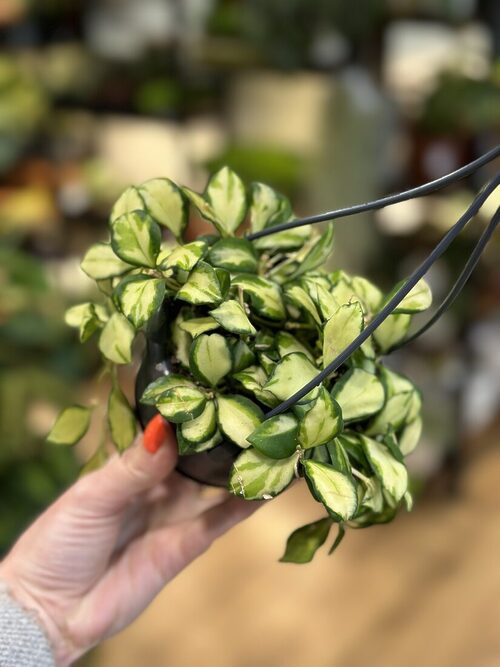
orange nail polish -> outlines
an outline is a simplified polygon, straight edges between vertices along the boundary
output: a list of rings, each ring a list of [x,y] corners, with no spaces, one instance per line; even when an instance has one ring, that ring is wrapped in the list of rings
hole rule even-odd
[[[158,414],[150,420],[145,429],[143,439],[143,444],[145,449],[152,454],[156,453],[161,446],[166,441],[168,433],[168,427],[166,422],[162,415]]]

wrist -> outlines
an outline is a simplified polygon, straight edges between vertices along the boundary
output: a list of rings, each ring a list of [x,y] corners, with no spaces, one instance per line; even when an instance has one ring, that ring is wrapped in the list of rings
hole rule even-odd
[[[56,667],[69,667],[84,651],[78,650],[62,628],[55,619],[56,615],[50,612],[44,604],[38,600],[36,595],[31,594],[16,577],[12,575],[4,564],[0,562],[0,593],[5,593],[38,627],[51,651]]]

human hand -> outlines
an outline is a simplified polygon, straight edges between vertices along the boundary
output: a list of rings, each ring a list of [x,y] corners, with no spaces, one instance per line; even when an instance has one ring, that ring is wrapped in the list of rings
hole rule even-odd
[[[229,496],[227,492],[204,488],[174,472],[177,450],[174,434],[168,426],[165,445],[152,455],[138,443],[121,456],[114,455],[103,468],[80,479],[50,507],[21,537],[0,565],[0,576],[8,585],[14,598],[37,614],[52,644],[57,666],[64,667],[70,664],[93,646],[125,627],[140,614],[167,583],[193,560],[207,549],[214,540],[238,522],[248,516],[260,505]]]

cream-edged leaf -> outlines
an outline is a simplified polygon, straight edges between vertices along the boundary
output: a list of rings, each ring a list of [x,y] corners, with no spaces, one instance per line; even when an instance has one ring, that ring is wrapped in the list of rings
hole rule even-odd
[[[184,439],[191,444],[205,443],[214,437],[217,427],[217,412],[214,400],[207,401],[202,413],[194,419],[181,424],[181,433]]]
[[[175,423],[181,423],[190,421],[196,418],[202,413],[206,403],[206,396],[197,387],[183,386],[176,386],[169,389],[157,397],[156,402],[156,406],[159,412],[169,421]]]
[[[219,328],[219,324],[213,317],[207,316],[209,317],[195,318],[183,321],[179,325],[182,330],[188,333],[194,338],[209,331]]]
[[[309,460],[305,460],[303,463],[306,479],[314,496],[318,498],[323,504],[331,516],[337,521],[346,521],[352,518],[356,514],[358,502],[356,488],[351,478],[338,471],[330,465]]]
[[[193,381],[186,377],[175,373],[170,373],[156,379],[147,385],[140,399],[140,402],[147,405],[155,405],[157,398],[168,390],[175,387],[182,386],[193,388],[197,388]]]
[[[190,354],[190,364],[191,372],[201,380],[211,386],[216,386],[226,375],[230,373],[232,366],[232,361],[231,352],[227,340],[219,334],[202,334],[195,339],[192,344]]]
[[[391,314],[374,330],[373,337],[381,353],[388,353],[394,345],[398,344],[405,339],[407,333],[411,322],[411,315],[405,314]]]
[[[234,395],[228,396],[220,395],[216,398],[218,407],[217,412],[218,420],[221,431],[233,442],[241,448],[247,448],[251,445],[247,438],[259,425],[263,418],[263,412],[259,407],[249,399],[240,395]]]
[[[321,387],[317,398],[312,408],[308,411],[300,422],[299,437],[299,441],[302,447],[306,449],[321,445],[326,443],[336,436],[343,428],[343,421],[340,405],[333,399],[325,388]]]
[[[239,238],[226,238],[216,242],[210,249],[208,255],[208,260],[211,265],[225,269],[232,272],[242,272],[257,273],[258,265],[258,260],[257,255],[252,244],[245,239]]]
[[[231,286],[241,288],[245,296],[248,296],[252,310],[262,317],[271,320],[279,321],[285,319],[286,315],[281,288],[275,283],[265,278],[258,276],[242,274],[238,274],[231,279]]]
[[[432,293],[429,286],[424,279],[421,279],[403,299],[393,311],[396,314],[406,313],[407,314],[412,314],[421,312],[429,308],[432,304]],[[388,294],[384,300],[386,304],[398,290],[407,282],[403,280],[394,287],[392,291]]]
[[[206,251],[207,245],[204,241],[194,241],[184,245],[180,245],[173,249],[163,261],[162,261],[160,266],[161,270],[178,269],[185,271],[192,271],[200,259],[202,259]]]
[[[248,318],[240,303],[235,300],[229,300],[224,302],[215,309],[210,311],[211,317],[219,323],[221,327],[230,332],[242,335],[255,335],[256,330]]]
[[[129,186],[123,192],[113,206],[110,218],[111,223],[124,214],[139,210],[144,210],[145,206],[139,191],[135,186]]]
[[[279,460],[270,458],[252,448],[243,451],[235,461],[230,474],[229,489],[234,495],[250,500],[258,500],[271,498],[279,494],[290,484],[294,477],[297,458],[295,454],[288,458]]]
[[[224,166],[210,178],[207,186],[205,195],[212,208],[219,223],[220,232],[226,235],[232,235],[243,221],[245,217],[247,208],[247,204],[245,188],[243,182],[237,174],[227,166]]]
[[[199,261],[196,266],[190,274],[188,279],[185,284],[181,287],[177,293],[176,298],[195,305],[217,305],[223,299],[219,279],[215,270],[210,265],[203,261]]]
[[[405,465],[394,459],[385,445],[371,438],[364,436],[359,436],[366,456],[376,475],[384,488],[396,502],[400,501],[406,492],[408,487],[408,475]]]
[[[152,316],[157,312],[163,301],[165,293],[165,284],[163,280],[141,275],[132,275],[124,278],[116,288],[114,293],[117,304],[122,312],[131,322],[136,329],[140,328],[149,321]]]

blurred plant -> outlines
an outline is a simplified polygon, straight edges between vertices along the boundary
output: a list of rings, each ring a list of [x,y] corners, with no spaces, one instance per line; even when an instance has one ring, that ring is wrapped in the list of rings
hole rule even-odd
[[[16,161],[20,154],[27,146],[46,115],[48,110],[48,100],[42,88],[34,78],[12,59],[1,55],[0,60],[0,173],[6,170]]]
[[[3,237],[0,242],[0,508],[0,554],[8,547],[19,533],[74,477],[77,471],[77,465],[72,452],[59,453],[42,446],[47,427],[57,410],[71,402],[73,394],[72,385],[85,374],[87,365],[81,352],[61,325],[61,315],[68,301],[50,285],[41,262],[25,253],[14,240]]]

